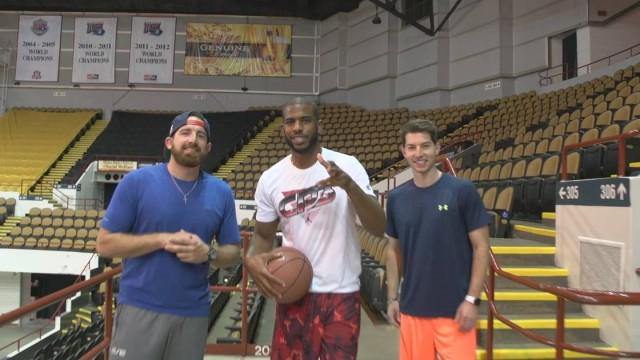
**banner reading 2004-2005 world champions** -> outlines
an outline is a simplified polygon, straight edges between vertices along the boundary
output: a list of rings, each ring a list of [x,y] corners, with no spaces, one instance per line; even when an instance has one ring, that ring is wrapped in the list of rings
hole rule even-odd
[[[21,15],[19,21],[19,28],[16,63],[16,74],[15,79],[19,81],[58,81],[58,71],[60,47],[60,40],[62,16],[43,16]]]
[[[291,76],[291,25],[235,24],[211,24],[187,23],[184,72],[188,75],[229,75],[286,77]]]

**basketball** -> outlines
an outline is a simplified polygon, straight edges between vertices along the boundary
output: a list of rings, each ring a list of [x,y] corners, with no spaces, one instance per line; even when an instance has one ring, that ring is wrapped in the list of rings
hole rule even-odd
[[[313,271],[310,262],[304,254],[295,248],[289,247],[281,247],[273,250],[272,253],[280,253],[284,256],[271,261],[267,264],[268,270],[275,276],[284,282],[285,286],[281,298],[276,299],[278,303],[285,304],[289,304],[300,300],[308,291],[310,287],[313,275]]]

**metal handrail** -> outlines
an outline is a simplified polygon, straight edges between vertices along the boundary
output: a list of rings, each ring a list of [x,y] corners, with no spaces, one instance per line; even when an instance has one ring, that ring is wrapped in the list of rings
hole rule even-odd
[[[566,145],[562,148],[561,155],[561,180],[567,180],[568,176],[567,171],[567,157],[570,150],[581,148],[597,144],[617,142],[618,146],[618,176],[624,176],[626,169],[626,140],[630,138],[640,136],[640,130],[632,130],[625,133],[617,135],[605,137],[598,139],[590,140],[573,144]]]
[[[563,350],[567,350],[595,355],[613,357],[640,358],[640,352],[616,351],[602,350],[584,346],[568,344],[564,340],[565,300],[587,305],[640,305],[640,292],[622,292],[583,290],[546,284],[524,278],[503,270],[497,261],[493,252],[490,250],[490,258],[489,278],[485,284],[489,309],[487,331],[486,356],[488,360],[493,359],[493,341],[494,317],[501,321],[512,329],[532,340],[556,348],[556,359],[564,359]],[[537,334],[518,325],[508,319],[498,311],[495,305],[495,278],[496,274],[502,277],[539,291],[552,294],[557,297],[556,323],[556,335],[554,340]]]
[[[564,75],[568,73],[568,68],[565,63],[563,63],[546,69],[538,73],[539,79],[539,85],[542,86],[553,84],[553,78],[561,76],[564,80]],[[634,49],[640,47],[640,43],[627,48],[584,65],[580,66],[575,69],[577,75],[581,69],[586,69],[586,74],[591,72],[592,65],[599,63],[606,60],[607,62],[607,66],[611,65],[611,59],[614,57],[628,52],[629,56],[624,59],[634,56]],[[550,75],[550,72],[557,69],[563,70],[559,73]]]
[[[117,267],[113,269],[81,282],[72,285],[36,300],[29,304],[0,315],[0,326],[16,320],[25,315],[48,306],[55,302],[63,300],[82,290],[92,287],[106,281],[105,304],[103,309],[104,325],[104,340],[89,352],[82,357],[82,360],[90,360],[101,351],[105,349],[110,343],[112,323],[112,279],[122,271],[121,267]]]

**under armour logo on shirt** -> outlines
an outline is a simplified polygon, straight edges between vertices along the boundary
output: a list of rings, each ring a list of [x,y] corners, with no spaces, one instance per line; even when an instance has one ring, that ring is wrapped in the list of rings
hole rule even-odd
[[[444,205],[438,205],[438,210],[441,211],[448,211],[448,205],[446,204],[442,204]]]

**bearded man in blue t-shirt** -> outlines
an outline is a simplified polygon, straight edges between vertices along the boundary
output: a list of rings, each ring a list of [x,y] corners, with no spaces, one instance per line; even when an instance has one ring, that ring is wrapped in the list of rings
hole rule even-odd
[[[436,128],[430,120],[415,119],[406,123],[401,129],[402,144],[401,151],[413,172],[413,178],[390,192],[387,204],[387,226],[386,233],[389,239],[386,267],[388,296],[387,314],[390,322],[400,327],[400,360],[419,359],[463,360],[475,359],[476,342],[475,325],[478,315],[478,307],[489,259],[488,225],[489,217],[475,188],[470,182],[441,172],[434,166],[440,149]],[[402,289],[398,291],[399,276],[403,276]]]
[[[210,293],[207,278],[209,266],[226,267],[240,262],[239,238],[233,193],[226,183],[200,170],[200,164],[212,148],[209,122],[201,113],[184,112],[173,120],[164,146],[172,153],[168,163],[143,168],[127,174],[116,189],[102,222],[97,241],[97,251],[102,257],[124,257],[114,332],[109,353],[112,359],[203,359],[207,336]],[[219,246],[213,246],[214,236]]]

